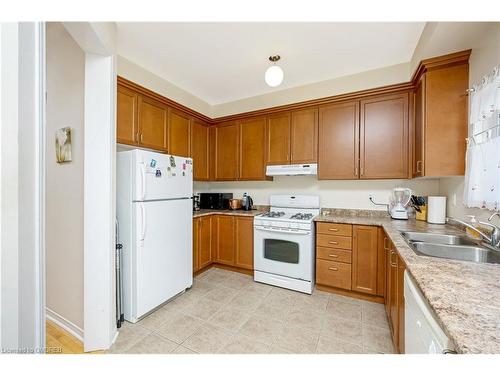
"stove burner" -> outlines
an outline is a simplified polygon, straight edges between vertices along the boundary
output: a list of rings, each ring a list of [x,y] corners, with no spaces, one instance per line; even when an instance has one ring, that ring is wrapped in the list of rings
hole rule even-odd
[[[312,218],[313,216],[313,214],[298,213],[291,216],[291,219],[306,220],[308,220]]]
[[[280,212],[275,211],[271,211],[262,214],[259,216],[265,217],[278,218],[285,215],[285,212],[280,211]]]

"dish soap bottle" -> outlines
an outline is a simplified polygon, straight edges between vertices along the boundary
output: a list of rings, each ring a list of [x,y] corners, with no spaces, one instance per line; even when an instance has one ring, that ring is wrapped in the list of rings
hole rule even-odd
[[[478,232],[475,231],[470,228],[466,227],[466,232],[468,236],[476,239],[480,239],[481,237]],[[469,224],[476,228],[478,227],[478,222],[475,216],[476,215],[468,215],[466,216],[470,218],[469,220]]]

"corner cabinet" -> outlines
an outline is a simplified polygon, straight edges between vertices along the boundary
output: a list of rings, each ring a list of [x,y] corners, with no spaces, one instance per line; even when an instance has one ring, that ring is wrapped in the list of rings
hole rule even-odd
[[[193,160],[193,179],[196,181],[207,181],[210,179],[209,170],[210,155],[209,140],[209,127],[205,124],[197,120],[193,120],[191,127],[191,143],[190,147],[191,151],[191,156]]]
[[[424,63],[423,71],[418,80],[415,92],[415,111],[414,140],[412,170],[412,177],[429,176],[444,176],[465,175],[465,158],[467,130],[467,100],[466,91],[468,87],[469,68],[468,54],[463,56],[462,61],[449,66],[434,69],[426,68]]]
[[[213,175],[211,179],[218,181],[231,181],[238,180],[239,176],[239,125],[235,122],[217,124],[215,127],[211,127],[210,139],[212,151],[211,155]]]

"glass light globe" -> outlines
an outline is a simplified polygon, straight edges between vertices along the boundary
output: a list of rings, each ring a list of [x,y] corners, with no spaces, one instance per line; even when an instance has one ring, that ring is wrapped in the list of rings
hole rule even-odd
[[[284,75],[283,71],[280,67],[276,65],[272,65],[266,70],[265,75],[265,82],[271,87],[276,87],[280,85],[282,83]]]

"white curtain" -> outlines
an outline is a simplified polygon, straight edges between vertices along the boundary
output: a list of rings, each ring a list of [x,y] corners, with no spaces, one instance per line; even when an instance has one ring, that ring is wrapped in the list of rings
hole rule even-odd
[[[474,86],[470,92],[469,131],[468,144],[466,158],[466,169],[464,195],[464,204],[469,207],[485,208],[491,210],[500,210],[500,70],[498,66],[492,73],[484,77],[480,83]]]

